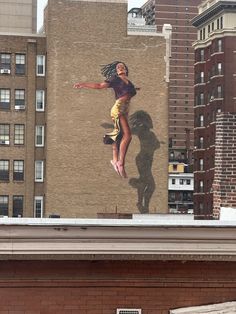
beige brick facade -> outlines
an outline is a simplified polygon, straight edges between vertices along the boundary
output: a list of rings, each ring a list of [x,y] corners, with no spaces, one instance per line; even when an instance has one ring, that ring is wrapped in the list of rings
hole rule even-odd
[[[10,55],[11,74],[0,74],[0,89],[10,89],[11,99],[9,108],[0,107],[0,124],[10,124],[10,145],[0,145],[0,160],[9,160],[9,180],[2,180],[0,175],[0,197],[8,196],[8,216],[13,216],[13,196],[23,196],[23,217],[31,217],[35,215],[35,197],[42,201],[40,210],[45,217],[55,213],[63,217],[96,217],[98,213],[103,214],[110,213],[167,212],[167,151],[168,147],[167,106],[167,84],[165,80],[166,66],[164,59],[166,52],[166,40],[162,34],[149,36],[133,35],[127,36],[127,3],[123,1],[57,1],[51,0],[47,8],[46,36],[26,36],[0,35],[0,54],[5,58],[5,54]],[[104,80],[100,72],[101,65],[109,63],[115,60],[120,60],[128,64],[130,80],[141,89],[132,100],[130,114],[138,127],[133,128],[133,136],[126,162],[129,178],[125,180],[117,176],[110,164],[112,152],[110,145],[104,145],[102,139],[106,130],[112,127],[110,109],[114,102],[113,90],[73,90],[73,83],[80,81],[89,81],[100,82]],[[18,181],[13,178],[13,160],[24,160],[24,180]],[[14,140],[14,124],[21,124],[25,126],[24,145],[15,145]],[[14,93],[16,89],[25,90],[25,110],[16,110]],[[45,134],[45,144],[42,148],[35,145],[35,128],[38,124],[44,126]],[[37,55],[46,55],[46,75],[39,76],[36,72],[36,63]],[[16,54],[25,54],[26,70],[23,75],[16,75]],[[45,111],[36,111],[36,90],[45,90]],[[35,164],[37,160],[44,162],[43,182],[35,182]],[[1,209],[0,215],[5,211]]]
[[[8,196],[9,199],[8,212],[9,217],[13,215],[13,196],[23,196],[23,216],[32,217],[34,210],[34,196],[39,195],[44,195],[44,191],[43,184],[34,182],[34,161],[38,159],[44,159],[44,149],[40,147],[40,151],[35,149],[35,126],[40,119],[42,124],[45,125],[45,120],[44,113],[37,113],[35,106],[35,96],[37,88],[45,88],[45,77],[36,77],[36,54],[45,54],[45,37],[29,36],[0,35],[0,53],[10,55],[10,74],[0,74],[0,89],[6,89],[10,90],[10,102],[8,110],[0,110],[0,124],[6,124],[10,126],[10,140],[9,145],[0,145],[0,160],[9,160],[9,181],[4,181],[0,180],[0,196]],[[24,163],[24,178],[21,182],[13,179],[13,166],[14,160],[22,160]],[[14,141],[14,128],[16,124],[24,125],[24,141],[23,145],[16,145]],[[25,107],[22,111],[15,108],[15,90],[24,90],[25,94]],[[25,56],[25,73],[21,75],[16,74],[16,54],[20,54]]]
[[[96,217],[98,212],[139,212],[136,205],[138,201],[137,186],[141,189],[142,199],[147,198],[144,191],[154,190],[150,200],[149,212],[167,212],[167,149],[168,145],[167,118],[167,85],[164,78],[166,69],[164,59],[166,48],[166,40],[160,36],[127,36],[127,5],[123,3],[96,2],[90,1],[68,1],[64,2],[51,0],[48,7],[47,38],[47,80],[48,84],[47,119],[46,206],[46,216],[55,211],[63,217]],[[128,64],[130,80],[141,89],[132,100],[130,115],[144,110],[152,119],[153,129],[148,129],[139,137],[134,134],[127,157],[127,171],[130,179],[124,180],[117,176],[110,166],[111,152],[111,147],[103,145],[102,138],[105,131],[103,126],[111,123],[109,113],[114,101],[114,96],[111,90],[76,90],[72,88],[74,83],[80,81],[90,81],[99,82],[104,80],[100,73],[100,65],[109,63],[115,60],[120,60]],[[137,167],[140,150],[147,154],[147,158],[154,158],[148,163],[143,162],[141,166],[143,170],[139,174]],[[145,177],[146,166],[152,174]]]

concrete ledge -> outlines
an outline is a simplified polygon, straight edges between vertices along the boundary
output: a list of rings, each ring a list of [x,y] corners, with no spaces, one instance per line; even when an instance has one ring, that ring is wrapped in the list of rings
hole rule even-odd
[[[224,302],[226,303],[214,304],[210,305],[202,306],[191,307],[178,309],[174,310],[170,310],[170,314],[212,314],[231,314],[236,313],[236,302]]]
[[[153,221],[129,219],[46,219],[21,218],[2,218],[0,221],[0,259],[94,259],[147,260],[181,260],[224,261],[236,261],[236,226],[235,222],[228,222],[223,224],[219,221],[171,221],[166,220],[160,221],[153,219]]]

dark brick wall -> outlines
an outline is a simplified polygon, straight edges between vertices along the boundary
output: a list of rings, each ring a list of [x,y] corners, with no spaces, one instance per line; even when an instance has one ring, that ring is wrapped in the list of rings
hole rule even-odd
[[[116,314],[116,308],[142,308],[142,314],[168,314],[170,309],[231,301],[235,299],[236,287],[236,262],[191,262],[171,261],[167,262],[157,261],[0,261],[0,314],[74,314],[78,313],[87,314]]]

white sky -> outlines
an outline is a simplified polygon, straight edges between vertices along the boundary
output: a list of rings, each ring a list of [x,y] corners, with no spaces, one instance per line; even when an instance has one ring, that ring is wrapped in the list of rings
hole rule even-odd
[[[38,29],[42,26],[43,22],[43,10],[47,3],[47,0],[37,0],[38,9],[37,7],[38,12],[37,16],[38,24]],[[130,9],[134,7],[140,7],[148,0],[128,0],[128,9]]]

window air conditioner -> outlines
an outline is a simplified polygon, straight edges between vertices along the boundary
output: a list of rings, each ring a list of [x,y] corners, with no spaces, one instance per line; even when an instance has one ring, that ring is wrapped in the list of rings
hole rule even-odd
[[[24,110],[25,109],[25,105],[15,105],[15,109],[18,110]]]
[[[116,314],[141,314],[141,309],[117,309],[117,310]]]
[[[1,69],[0,72],[2,74],[10,74],[11,73],[10,69]]]
[[[0,144],[7,145],[9,145],[9,141],[5,140],[0,140]]]

